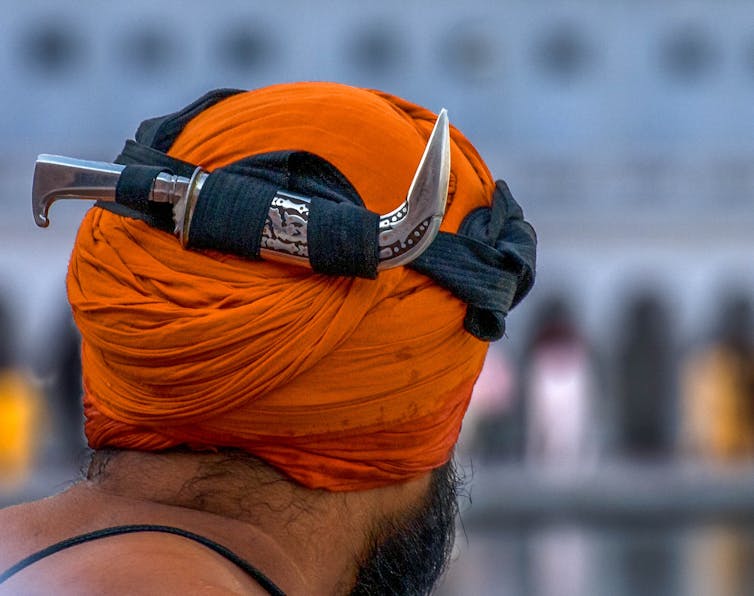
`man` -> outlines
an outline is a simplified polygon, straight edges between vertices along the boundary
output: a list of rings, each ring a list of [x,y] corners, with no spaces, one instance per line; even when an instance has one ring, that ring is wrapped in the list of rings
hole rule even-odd
[[[85,195],[96,183],[75,178],[100,173],[99,201],[81,224],[68,271],[68,295],[81,336],[86,434],[94,453],[86,480],[57,496],[1,512],[0,568],[14,565],[1,589],[28,593],[112,594],[428,594],[444,569],[453,541],[456,481],[450,457],[489,341],[502,336],[506,312],[527,293],[533,281],[535,236],[503,182],[496,184],[470,142],[431,112],[387,94],[328,83],[283,84],[250,92],[216,91],[171,116],[145,121],[117,160],[127,168],[41,159],[34,189],[38,223],[46,224],[46,209],[55,197]],[[414,203],[399,207],[406,194],[413,200],[448,202],[438,235],[432,227],[441,216]],[[65,183],[56,167],[76,175]],[[114,171],[118,182],[107,192]]]

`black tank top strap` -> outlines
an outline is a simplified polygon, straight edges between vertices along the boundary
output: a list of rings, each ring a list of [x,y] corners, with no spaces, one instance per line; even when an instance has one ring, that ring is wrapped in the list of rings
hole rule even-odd
[[[285,596],[285,593],[262,572],[227,548],[203,536],[176,527],[160,525],[138,524],[109,527],[63,540],[30,555],[0,574],[0,585],[12,576],[41,559],[48,557],[62,550],[84,543],[107,537],[138,532],[157,532],[173,534],[195,541],[212,550],[242,569],[270,594],[274,596]]]

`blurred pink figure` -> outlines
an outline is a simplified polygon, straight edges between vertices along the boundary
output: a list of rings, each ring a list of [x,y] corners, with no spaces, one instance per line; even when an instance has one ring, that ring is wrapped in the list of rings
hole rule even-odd
[[[545,314],[538,320],[542,322],[529,348],[523,377],[526,415],[526,459],[538,463],[565,464],[572,466],[583,466],[594,462],[597,455],[597,425],[599,421],[596,415],[597,381],[591,354],[587,343],[575,326],[564,304],[558,299],[545,304]]]

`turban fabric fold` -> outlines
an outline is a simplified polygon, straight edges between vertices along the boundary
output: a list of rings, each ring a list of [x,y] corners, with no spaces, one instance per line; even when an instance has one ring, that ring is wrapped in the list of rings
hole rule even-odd
[[[203,451],[233,446],[250,452],[309,488],[361,490],[410,479],[446,463],[457,438],[474,382],[481,369],[487,346],[462,328],[467,305],[423,275],[404,266],[381,272],[376,280],[321,275],[304,268],[244,259],[211,251],[198,252],[182,249],[177,239],[138,220],[93,207],[81,225],[72,254],[67,281],[69,299],[81,334],[86,432],[91,446],[155,451],[181,446]],[[386,214],[404,199],[437,115],[388,94],[329,83],[284,84],[234,95],[199,113],[181,132],[168,154],[212,171],[248,156],[283,150],[304,150],[326,159],[346,176],[370,210]],[[495,182],[470,142],[451,128],[451,189],[442,231],[455,232],[468,212],[490,205]]]

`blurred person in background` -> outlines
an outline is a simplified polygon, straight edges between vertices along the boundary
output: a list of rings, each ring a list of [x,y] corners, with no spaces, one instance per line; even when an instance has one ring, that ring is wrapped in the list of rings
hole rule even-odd
[[[177,113],[144,122],[117,160],[129,166],[118,177],[115,202],[101,202],[85,216],[74,247],[67,279],[68,295],[81,336],[86,435],[94,453],[86,478],[60,495],[1,511],[0,577],[9,592],[93,593],[428,594],[446,566],[454,537],[457,479],[451,456],[489,342],[503,336],[506,313],[523,298],[533,283],[536,238],[504,183],[494,179],[470,142],[454,128],[445,136],[438,115],[392,95],[329,83],[299,83],[248,91],[214,91]],[[390,213],[404,198],[435,124],[449,142],[450,172],[446,194],[436,150],[423,171],[420,195],[448,194],[440,232],[424,253],[402,266],[376,271],[381,261],[408,250],[427,227],[424,219],[386,253],[378,251],[378,213]],[[162,168],[193,179],[202,190],[175,205],[154,202],[152,191]],[[278,262],[284,247],[301,257],[296,264]],[[410,220],[416,205],[386,221]],[[173,232],[176,227],[195,250],[184,248]]]
[[[39,396],[28,374],[24,373],[16,359],[15,355],[17,350],[12,331],[11,319],[5,300],[0,300],[0,491],[9,491],[17,489],[26,479],[31,471],[40,442],[42,421],[42,410]]]
[[[650,290],[636,294],[628,303],[619,339],[615,369],[615,402],[616,448],[618,455],[633,458],[661,458],[670,455],[674,446],[677,411],[675,378],[677,369],[675,358],[676,350],[669,314],[660,297]]]
[[[519,441],[521,436],[520,421],[516,415],[518,408],[515,399],[515,374],[508,355],[500,341],[491,344],[481,373],[473,390],[470,406],[464,421],[462,436],[462,442],[468,446],[470,452],[486,460],[496,460],[516,458],[520,455]]]
[[[711,338],[693,350],[684,365],[682,373],[681,440],[685,452],[693,457],[712,462],[732,461],[751,458],[754,451],[754,345],[752,341],[752,304],[746,292],[731,292],[721,300],[720,317],[716,329]]]
[[[595,464],[599,449],[599,424],[600,419],[599,384],[593,353],[586,339],[579,329],[565,298],[555,294],[541,302],[533,319],[533,329],[525,352],[521,378],[523,397],[520,402],[525,408],[526,432],[525,455],[528,462],[557,465],[580,466]]]

